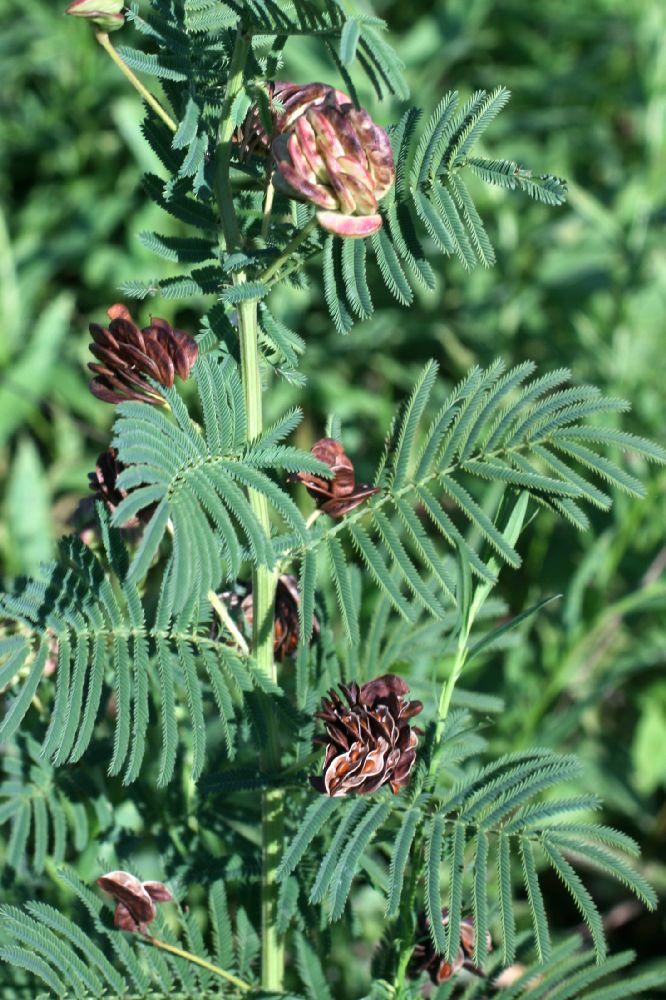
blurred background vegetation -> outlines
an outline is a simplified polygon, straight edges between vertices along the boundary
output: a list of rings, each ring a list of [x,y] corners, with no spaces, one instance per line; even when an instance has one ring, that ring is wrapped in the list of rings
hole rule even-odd
[[[562,209],[548,209],[516,194],[478,188],[499,261],[495,269],[466,274],[454,259],[441,270],[438,291],[421,294],[407,313],[373,289],[377,315],[343,340],[331,328],[315,273],[308,292],[279,291],[272,308],[306,338],[304,411],[299,444],[309,448],[334,410],[343,420],[345,446],[365,473],[373,466],[396,402],[406,393],[425,358],[436,357],[446,383],[457,380],[473,363],[532,358],[545,370],[569,365],[578,381],[591,381],[634,404],[622,426],[666,444],[666,240],[666,5],[660,0],[559,0],[537,5],[524,0],[376,0],[406,65],[414,101],[429,111],[448,88],[469,92],[503,83],[514,93],[509,107],[492,127],[484,150],[569,179],[571,197]],[[0,512],[0,577],[32,572],[47,558],[87,489],[86,475],[107,443],[112,410],[95,401],[86,389],[87,323],[120,298],[119,285],[128,278],[151,279],[159,266],[136,238],[142,229],[177,230],[141,192],[140,175],[154,161],[139,132],[141,107],[85,25],[64,17],[52,0],[0,1]],[[550,594],[563,593],[512,647],[483,661],[465,686],[504,697],[505,707],[486,732],[493,750],[516,749],[531,741],[577,752],[586,762],[585,784],[606,799],[606,821],[635,836],[643,847],[645,872],[666,893],[666,674],[666,473],[638,467],[649,491],[643,503],[618,496],[611,515],[600,515],[587,536],[540,513],[523,541],[524,569],[504,576],[502,596],[512,614]],[[613,948],[632,946],[646,957],[663,953],[665,915],[618,905],[624,893],[601,880],[595,891],[605,906]],[[211,300],[181,304],[155,299],[135,306],[141,321],[153,311],[194,332]],[[334,70],[312,46],[293,48],[284,77],[336,81]],[[268,406],[276,412],[294,400],[298,391],[279,382]],[[360,92],[383,125],[398,118],[399,106],[377,108],[365,90]],[[564,927],[577,926],[576,912],[567,905],[553,915]]]

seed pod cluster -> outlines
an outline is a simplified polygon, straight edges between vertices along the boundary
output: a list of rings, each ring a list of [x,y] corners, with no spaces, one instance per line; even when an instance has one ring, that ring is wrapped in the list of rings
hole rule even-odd
[[[410,720],[422,710],[422,702],[404,700],[410,689],[403,679],[393,674],[388,674],[360,685],[355,682],[340,686],[345,702],[332,688],[322,702],[322,709],[316,716],[325,723],[326,735],[316,737],[315,742],[326,747],[322,775],[310,778],[316,790],[333,797],[352,793],[368,795],[388,783],[395,795],[407,784],[415,759],[419,731],[410,725]]]
[[[118,929],[145,934],[149,925],[156,917],[156,902],[172,901],[173,896],[163,883],[155,881],[142,882],[134,876],[124,870],[116,870],[97,878],[97,885],[112,896],[116,902],[114,924]]]
[[[322,228],[341,237],[363,238],[378,232],[383,223],[378,204],[389,191],[395,181],[395,166],[389,138],[364,109],[356,109],[347,96],[331,87],[322,92],[318,90],[308,95],[295,93],[288,95],[289,108],[278,127],[279,133],[272,143],[272,154],[276,169],[275,185],[289,195],[311,203],[317,207],[317,219]]]
[[[154,317],[149,325],[141,330],[133,321],[131,315],[125,306],[117,304],[110,307],[107,313],[110,319],[108,328],[96,323],[89,324],[93,342],[90,349],[97,361],[88,365],[95,375],[90,384],[91,393],[103,401],[115,404],[128,400],[135,400],[162,406],[164,401],[148,382],[149,377],[165,387],[173,387],[175,375],[187,380],[198,355],[198,345],[192,337],[180,330],[174,330],[166,320]]]

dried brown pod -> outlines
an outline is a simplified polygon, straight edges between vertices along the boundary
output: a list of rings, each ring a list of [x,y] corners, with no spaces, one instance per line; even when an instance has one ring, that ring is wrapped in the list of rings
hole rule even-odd
[[[167,902],[172,900],[173,896],[166,886],[161,882],[150,880],[142,883],[143,887],[154,902]]]
[[[314,457],[320,460],[331,468],[333,475],[330,480],[310,473],[300,472],[290,474],[288,478],[290,482],[301,482],[315,500],[318,507],[330,516],[336,518],[342,517],[374,495],[379,493],[380,489],[369,484],[356,483],[353,464],[346,454],[341,443],[334,438],[323,438],[316,442],[311,451]]]
[[[284,573],[277,580],[274,610],[274,657],[276,661],[281,662],[296,652],[300,636],[300,625],[299,612],[301,600],[296,577]],[[232,619],[243,619],[235,622],[252,630],[254,617],[252,593],[250,589],[242,598],[236,593],[228,591],[218,595],[228,609]],[[313,615],[311,641],[314,642],[319,635],[320,627],[317,617]],[[219,633],[217,623],[211,632],[216,639]]]
[[[317,716],[325,722],[327,735],[315,738],[315,742],[327,746],[321,775],[310,779],[314,789],[330,796],[343,796],[350,793],[371,794],[388,782],[394,794],[408,783],[411,770],[415,761],[419,730],[412,728],[409,721],[423,709],[421,702],[404,700],[410,689],[403,679],[392,674],[388,674],[359,686],[356,682],[340,686],[346,700],[346,704],[334,690],[329,691]]]
[[[95,470],[88,474],[89,488],[94,494],[94,499],[104,503],[108,511],[112,515],[121,502],[128,496],[128,491],[118,486],[118,478],[125,467],[118,459],[118,451],[111,447],[99,455],[96,462]],[[135,528],[148,521],[155,507],[151,506],[130,519],[121,526],[126,529]]]
[[[483,971],[473,964],[475,933],[474,922],[471,916],[462,917],[460,923],[460,946],[453,959],[449,961],[435,949],[430,932],[430,924],[426,914],[423,910],[417,917],[417,942],[412,953],[408,969],[408,976],[414,980],[424,972],[428,973],[432,981],[436,985],[449,980],[463,968],[480,976],[484,975]],[[443,926],[447,927],[449,920],[449,909],[445,907],[441,910]],[[492,942],[489,933],[487,939],[488,952],[492,949]]]
[[[115,404],[128,400],[136,400],[163,406],[163,398],[149,385],[148,376],[167,388],[173,386],[175,373],[186,381],[198,355],[198,345],[192,337],[182,331],[174,330],[166,320],[154,317],[149,326],[139,330],[125,306],[117,304],[109,308],[108,313],[110,320],[108,328],[92,322],[89,327],[93,340],[90,349],[97,361],[88,366],[96,374],[90,384],[91,391],[98,399]]]
[[[112,896],[117,902],[114,918],[114,925],[119,929],[146,934],[148,925],[155,919],[156,913],[155,902],[169,901],[173,898],[169,890],[161,882],[151,881],[143,883],[128,872],[117,870],[97,878],[97,885]]]

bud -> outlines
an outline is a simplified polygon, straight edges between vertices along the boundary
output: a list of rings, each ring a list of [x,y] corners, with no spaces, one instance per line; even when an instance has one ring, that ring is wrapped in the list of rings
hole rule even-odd
[[[321,776],[311,777],[311,784],[317,790],[332,797],[350,794],[371,794],[388,782],[394,794],[408,783],[411,770],[415,761],[419,730],[410,727],[410,720],[423,709],[421,702],[404,700],[410,689],[403,679],[392,674],[387,674],[359,686],[356,682],[341,686],[347,705],[332,688],[322,702],[322,709],[316,716],[325,722],[327,734],[314,740],[327,748]]]
[[[334,518],[340,518],[380,491],[379,487],[373,487],[369,484],[356,483],[353,464],[346,454],[340,442],[331,438],[324,438],[316,442],[312,449],[313,456],[331,467],[333,475],[329,480],[313,474],[301,472],[289,474],[288,480],[292,482],[301,482],[315,500],[319,508]]]
[[[90,20],[96,27],[106,32],[118,30],[124,26],[124,17],[122,13],[125,5],[123,0],[73,0],[66,9],[65,13]]]
[[[322,227],[335,235],[362,238],[377,232],[383,224],[378,209],[381,198],[390,190],[395,178],[394,160],[388,136],[363,109],[357,110],[349,98],[341,92],[321,84],[311,84],[310,89],[287,85],[293,89],[285,93],[285,113],[275,118],[277,136],[272,141],[272,152],[277,171],[275,185],[290,196],[312,203],[318,207],[317,218]]]

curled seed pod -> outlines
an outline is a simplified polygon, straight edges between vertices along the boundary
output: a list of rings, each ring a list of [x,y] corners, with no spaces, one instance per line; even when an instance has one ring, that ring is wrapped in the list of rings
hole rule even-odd
[[[162,882],[150,880],[142,883],[143,887],[154,902],[165,902],[172,901],[173,897],[169,889]]]
[[[329,691],[317,716],[325,722],[326,735],[315,738],[315,742],[327,747],[321,776],[311,777],[311,783],[316,790],[331,796],[343,796],[350,793],[371,794],[388,782],[394,794],[409,782],[409,776],[415,761],[419,730],[410,726],[410,720],[423,709],[421,702],[404,700],[410,689],[403,678],[388,674],[359,686],[356,682],[340,686],[346,700],[346,704],[333,689]]]
[[[118,459],[118,451],[111,447],[99,455],[96,462],[95,470],[88,474],[89,488],[94,494],[94,499],[102,502],[110,514],[114,513],[119,504],[128,496],[128,491],[118,486],[118,478],[125,467]],[[154,504],[140,511],[137,515],[131,518],[121,526],[125,529],[133,529],[147,523],[154,511]]]
[[[89,324],[93,340],[90,349],[98,362],[88,364],[95,375],[90,384],[91,391],[98,399],[115,404],[127,400],[150,402],[155,405],[163,405],[164,401],[147,382],[148,376],[167,388],[173,386],[175,374],[186,380],[198,356],[198,345],[192,337],[182,331],[174,330],[166,320],[155,317],[147,327],[139,329],[133,321],[130,312],[122,305],[116,304],[107,311],[110,321],[108,328],[95,323]]]
[[[331,438],[324,438],[316,442],[311,451],[314,457],[325,463],[331,468],[333,475],[330,480],[310,473],[299,472],[290,474],[288,478],[290,482],[301,482],[315,500],[319,508],[334,518],[340,518],[373,496],[381,490],[368,484],[356,483],[353,464],[346,454],[340,442]]]
[[[159,882],[151,881],[143,883],[128,872],[117,870],[97,878],[97,885],[112,896],[117,903],[114,918],[114,924],[117,928],[132,932],[146,933],[148,925],[156,918],[155,902],[169,901],[173,898],[166,886]]]

